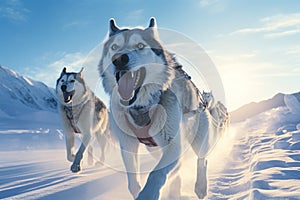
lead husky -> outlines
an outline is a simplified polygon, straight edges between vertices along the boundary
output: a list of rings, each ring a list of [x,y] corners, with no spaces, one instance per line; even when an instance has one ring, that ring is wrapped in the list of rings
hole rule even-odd
[[[57,81],[56,88],[56,93],[59,99],[60,103],[59,107],[63,125],[65,132],[66,141],[67,159],[73,163],[71,167],[71,172],[77,172],[81,170],[80,164],[83,157],[83,154],[91,139],[91,135],[95,135],[101,149],[101,155],[100,160],[104,161],[104,153],[106,141],[106,136],[104,135],[108,129],[108,111],[103,102],[94,95],[85,82],[83,78],[83,67],[79,73],[71,72],[66,72],[66,68],[63,68],[60,76]],[[82,133],[82,143],[75,156],[74,154],[74,133]],[[89,145],[89,161],[91,164],[92,149]]]
[[[198,90],[172,54],[168,53],[159,42],[155,19],[151,18],[149,27],[144,29],[137,28],[131,29],[120,29],[112,18],[110,21],[109,36],[105,42],[101,59],[98,67],[105,91],[110,95],[110,121],[113,131],[119,139],[123,159],[127,172],[128,188],[134,198],[138,200],[155,200],[159,198],[160,189],[164,185],[167,175],[176,165],[181,152],[181,135],[187,138],[198,157],[197,178],[195,190],[199,198],[205,197],[207,193],[206,166],[205,157],[213,144],[218,133],[212,125],[209,111],[203,106]],[[140,142],[150,147],[158,146],[162,151],[162,156],[155,168],[150,174],[142,191],[136,175],[138,166],[137,153]],[[182,129],[179,128],[183,121]]]

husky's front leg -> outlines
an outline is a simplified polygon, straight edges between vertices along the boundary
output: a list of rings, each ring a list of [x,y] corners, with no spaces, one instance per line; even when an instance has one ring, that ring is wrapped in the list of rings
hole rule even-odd
[[[195,185],[195,192],[200,200],[206,197],[207,193],[207,160],[204,158],[198,158],[197,161],[197,179]]]
[[[136,200],[159,200],[160,190],[165,183],[167,178],[168,173],[175,167],[178,162],[179,157],[180,153],[180,137],[178,134],[169,145],[163,149],[163,154],[161,159],[158,164],[152,172],[150,173],[145,186],[141,192]]]
[[[134,198],[136,198],[141,189],[141,188],[137,180],[138,162],[137,154],[138,146],[139,144],[137,140],[132,138],[128,138],[131,142],[126,144],[126,146],[121,144],[123,143],[120,140],[121,146],[121,152],[124,164],[126,169],[128,181],[128,188],[131,194]],[[126,136],[129,137],[131,136]]]
[[[81,169],[80,165],[81,163],[82,157],[83,159],[83,154],[89,142],[91,137],[90,134],[87,134],[83,136],[82,142],[79,149],[76,154],[75,157],[74,161],[71,167],[71,171],[75,173],[75,172],[79,172]]]
[[[75,141],[74,133],[72,132],[67,132],[65,136],[66,147],[67,155],[67,160],[71,162],[73,162],[75,157],[74,152],[74,139]]]
[[[97,161],[97,164],[102,165],[102,164],[105,160],[105,151],[107,142],[106,135],[107,135],[104,131],[104,133],[97,132],[96,134],[96,138],[98,143],[100,147],[101,152],[100,153],[100,160]]]

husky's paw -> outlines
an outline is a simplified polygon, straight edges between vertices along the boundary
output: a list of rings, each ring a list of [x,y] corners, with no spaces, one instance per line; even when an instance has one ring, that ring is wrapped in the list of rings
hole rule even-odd
[[[207,195],[207,185],[203,183],[196,182],[195,187],[195,189],[194,190],[197,195],[199,199],[204,199]]]
[[[71,171],[74,173],[79,172],[81,170],[80,165],[81,164],[73,163],[71,167]]]

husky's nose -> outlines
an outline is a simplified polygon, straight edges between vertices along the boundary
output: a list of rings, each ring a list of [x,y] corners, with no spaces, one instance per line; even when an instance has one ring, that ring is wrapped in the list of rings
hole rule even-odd
[[[112,57],[112,61],[114,65],[120,69],[122,69],[128,64],[129,60],[129,58],[127,54],[116,54]]]
[[[67,86],[66,85],[62,85],[61,88],[62,92],[65,92],[67,88]]]

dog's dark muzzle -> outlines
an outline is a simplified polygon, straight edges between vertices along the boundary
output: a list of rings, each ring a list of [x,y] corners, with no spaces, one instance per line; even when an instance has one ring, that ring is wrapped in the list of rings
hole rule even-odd
[[[66,92],[67,86],[66,85],[62,85],[61,88],[62,92]]]
[[[118,70],[125,70],[125,68],[129,61],[129,56],[126,54],[115,54],[112,58],[112,63],[116,66]]]

